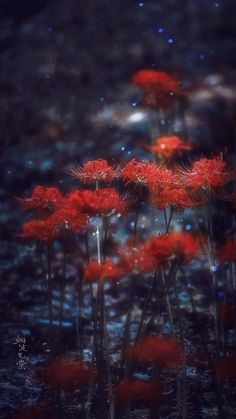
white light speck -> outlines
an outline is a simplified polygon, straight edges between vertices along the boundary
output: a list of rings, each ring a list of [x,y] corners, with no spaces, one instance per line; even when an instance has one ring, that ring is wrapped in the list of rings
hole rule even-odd
[[[125,147],[123,145],[121,148],[121,151],[124,151],[125,149]]]
[[[134,113],[128,117],[128,122],[133,123],[139,122],[143,120],[144,118],[144,116],[142,112],[138,112]]]
[[[212,272],[216,272],[217,270],[217,266],[213,265],[210,267],[210,271]]]
[[[144,7],[144,3],[142,2],[140,2],[139,5],[139,7]]]

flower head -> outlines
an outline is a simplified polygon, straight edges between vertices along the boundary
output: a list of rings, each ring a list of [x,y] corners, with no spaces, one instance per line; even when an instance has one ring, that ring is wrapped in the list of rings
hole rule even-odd
[[[135,273],[144,274],[152,272],[155,270],[156,264],[155,258],[150,257],[146,257],[146,256],[142,250],[142,246],[133,246],[128,244],[126,247],[122,247],[119,253],[119,264],[126,273]]]
[[[199,201],[192,199],[184,188],[169,188],[167,187],[162,189],[159,193],[153,195],[152,200],[153,204],[160,210],[164,209],[165,207],[170,206],[176,209],[181,212],[182,211],[183,211],[187,208],[192,208],[200,204],[200,201]]]
[[[134,159],[130,161],[121,169],[120,176],[126,183],[127,184],[131,182],[141,184],[145,186],[150,186],[155,180],[157,176],[158,170],[157,166],[153,163],[151,163],[147,161],[138,162]]]
[[[105,188],[93,191],[89,190],[77,191],[71,193],[67,199],[67,203],[68,207],[74,208],[82,212],[86,213],[90,215],[103,214],[118,213],[122,213],[126,210],[126,205],[124,200],[116,190],[111,188]]]
[[[50,220],[54,225],[55,230],[61,233],[68,231],[75,233],[86,230],[88,225],[87,224],[88,218],[86,215],[79,212],[75,209],[71,208],[65,208],[67,207],[57,210],[50,218]]]
[[[152,380],[147,381],[143,381],[132,378],[127,378],[122,381],[116,386],[115,390],[115,394],[117,399],[121,404],[125,404],[133,402],[148,406],[153,405],[159,404],[162,399],[162,389],[161,385]]]
[[[111,183],[112,181],[116,176],[116,174],[114,170],[111,166],[109,166],[107,161],[103,159],[99,159],[95,160],[92,160],[85,163],[81,168],[75,169],[70,170],[69,173],[74,177],[78,179],[82,182],[88,184],[98,182],[106,182]]]
[[[50,213],[59,208],[64,204],[64,198],[61,193],[58,189],[53,187],[47,188],[45,188],[41,186],[37,186],[33,191],[32,195],[30,198],[20,199],[20,201],[22,205],[25,209],[32,210],[45,211]]]
[[[184,151],[191,150],[192,146],[189,145],[184,143],[178,136],[165,136],[158,139],[156,139],[155,143],[151,146],[146,147],[159,157],[167,159],[172,159],[174,155],[182,156],[183,152]]]
[[[101,264],[94,260],[93,260],[88,263],[88,264],[85,269],[84,276],[84,280],[88,282],[102,282],[108,280],[117,279],[121,277],[123,273],[122,269],[114,264],[114,262],[110,260],[108,260],[105,262],[101,263]]]
[[[232,239],[228,239],[224,245],[218,250],[218,254],[217,258],[220,263],[233,261],[231,262],[236,262],[236,242]]]
[[[164,367],[175,368],[180,365],[181,359],[181,347],[179,342],[175,338],[169,339],[164,338],[160,337],[150,336],[141,341],[136,345],[130,348],[128,352],[129,357],[139,362],[150,362],[158,365]]]
[[[24,240],[29,241],[34,240],[38,240],[42,242],[48,243],[52,241],[58,237],[58,233],[55,228],[55,225],[50,218],[45,220],[32,220],[27,222],[23,225],[22,232],[20,235]]]

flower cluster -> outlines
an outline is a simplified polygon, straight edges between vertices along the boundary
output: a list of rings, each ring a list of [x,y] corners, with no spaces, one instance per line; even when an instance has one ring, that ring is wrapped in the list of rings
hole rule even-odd
[[[182,155],[184,151],[188,151],[192,149],[192,146],[191,146],[187,144],[177,136],[173,135],[169,136],[167,136],[161,137],[155,140],[154,144],[151,146],[147,146],[147,148],[151,151],[157,156],[161,158],[163,158],[167,160],[172,159],[175,155],[180,156]]]
[[[113,261],[109,260],[105,262],[101,263],[101,264],[94,260],[91,260],[85,269],[84,276],[84,280],[87,282],[100,282],[108,280],[117,279],[118,279],[122,276],[123,272],[121,268],[120,267],[115,265]]]
[[[93,160],[89,161],[82,166],[81,168],[75,169],[70,170],[69,173],[74,177],[84,183],[88,184],[96,182],[104,182],[111,183],[114,178],[116,177],[116,173],[112,166],[110,166],[106,160],[102,159],[96,159],[98,160]]]

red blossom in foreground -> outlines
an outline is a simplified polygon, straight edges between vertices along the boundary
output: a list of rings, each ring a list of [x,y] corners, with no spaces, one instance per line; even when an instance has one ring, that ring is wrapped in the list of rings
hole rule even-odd
[[[122,277],[123,273],[122,269],[116,265],[115,265],[113,261],[108,261],[101,263],[101,264],[94,260],[91,260],[85,269],[84,276],[84,280],[88,282],[99,282],[109,280],[117,279],[121,277]]]
[[[199,202],[201,201],[194,200],[190,197],[185,189],[181,188],[165,188],[158,193],[160,194],[157,194],[152,197],[152,201],[155,206],[160,210],[164,209],[165,207],[170,206],[177,209],[179,211],[183,211],[187,208],[192,208],[201,203]]]
[[[63,388],[64,390],[68,390],[73,389],[74,386],[85,386],[92,382],[94,382],[96,378],[96,372],[82,363],[78,361],[73,361],[68,358],[64,358],[53,362],[45,369],[41,375],[44,380],[50,387],[55,388]]]
[[[35,210],[51,212],[61,207],[64,203],[64,198],[61,193],[58,189],[53,187],[48,188],[40,187],[42,186],[37,186],[33,191],[32,195],[30,198],[20,199],[19,200],[24,208],[30,210]]]
[[[219,309],[219,317],[222,321],[225,327],[229,329],[231,328],[235,328],[236,324],[236,306],[231,306],[228,304],[222,304]]]
[[[143,91],[144,95],[144,103],[149,106],[158,106],[162,108],[167,108],[180,98],[181,94],[180,84],[176,78],[166,72],[162,72],[153,70],[140,70],[133,76],[132,81],[133,86],[137,87]]]
[[[67,204],[69,208],[74,208],[82,212],[86,213],[90,215],[102,214],[117,213],[124,213],[126,208],[126,204],[124,200],[116,190],[111,188],[105,188],[93,191],[89,190],[75,191],[71,193],[67,199]]]
[[[208,193],[215,191],[223,190],[226,185],[233,179],[233,172],[228,169],[225,162],[220,158],[215,158],[209,159],[205,158],[201,158],[201,159],[193,163],[191,171],[182,171],[182,175],[180,178],[182,182],[186,187],[190,187],[195,191],[202,190]]]
[[[154,181],[156,179],[157,173],[157,166],[153,163],[151,163],[148,161],[137,162],[135,159],[133,159],[130,161],[121,169],[120,176],[126,183],[127,184],[131,182],[138,183],[142,184],[146,186],[150,186]]]
[[[98,160],[93,160],[89,161],[82,166],[81,168],[75,169],[70,170],[69,173],[74,177],[80,180],[81,182],[89,184],[89,183],[102,182],[106,182],[111,183],[112,181],[116,176],[114,169],[110,166],[109,166],[107,161],[103,159],[96,159]]]
[[[48,243],[54,240],[58,237],[58,232],[56,231],[54,221],[53,223],[51,219],[48,219],[44,220],[32,220],[27,222],[23,225],[22,232],[20,235],[20,237],[27,241],[36,240],[38,240],[42,242]]]
[[[156,139],[155,143],[151,146],[147,146],[147,148],[159,157],[167,159],[172,159],[174,155],[182,156],[183,152],[183,151],[187,151],[192,149],[192,146],[189,145],[184,143],[178,136],[165,136],[158,139]]]
[[[62,233],[64,231],[69,231],[73,233],[77,233],[77,232],[86,230],[87,228],[87,223],[88,219],[86,215],[78,212],[76,209],[64,208],[57,210],[50,218],[51,221],[54,225],[55,230]]]
[[[182,262],[186,263],[195,258],[199,255],[200,249],[200,245],[199,241],[196,237],[189,233],[177,232],[170,232],[169,234],[158,236],[154,236],[150,237],[143,247],[143,251],[147,258],[148,257],[155,258],[157,264],[165,264],[169,260],[177,256]]]
[[[236,377],[236,355],[234,355],[227,357],[223,358],[217,362],[216,369],[216,375],[219,380],[231,379],[235,379]]]
[[[128,354],[130,358],[136,361],[140,362],[149,363],[153,363],[161,367],[176,368],[181,364],[182,354],[180,343],[174,338],[170,339],[166,339],[161,337],[149,336],[141,341],[136,345],[128,349]]]
[[[228,262],[236,262],[236,242],[232,239],[228,239],[224,245],[218,250],[217,258],[219,263]]]
[[[154,381],[152,380],[147,381],[143,381],[132,378],[127,378],[120,382],[115,388],[114,392],[117,399],[121,404],[126,404],[134,402],[147,406],[160,404],[162,400],[162,386]]]

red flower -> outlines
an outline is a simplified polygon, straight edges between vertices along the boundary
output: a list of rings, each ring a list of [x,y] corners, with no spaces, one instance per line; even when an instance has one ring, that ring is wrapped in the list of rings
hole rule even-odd
[[[147,381],[143,381],[132,378],[127,378],[122,381],[116,386],[115,390],[115,394],[120,403],[125,404],[134,402],[143,404],[147,406],[159,404],[162,400],[162,389],[161,385],[152,380]]]
[[[182,171],[182,181],[185,186],[189,186],[194,190],[198,190],[200,189],[209,193],[216,190],[222,190],[225,186],[233,177],[233,173],[227,169],[226,164],[221,158],[215,158],[209,159],[205,158],[201,158],[201,159],[193,163],[192,170],[188,172]]]
[[[122,269],[114,264],[112,261],[107,261],[103,263],[99,264],[97,261],[93,260],[89,262],[89,263],[86,267],[84,274],[84,280],[88,282],[92,282],[99,281],[97,282],[113,279],[117,279],[121,277],[123,273]]]
[[[62,208],[58,210],[57,210],[49,219],[54,225],[55,230],[61,233],[64,231],[71,231],[72,233],[76,233],[87,229],[87,222],[88,220],[86,215],[79,212],[75,209],[71,208]]]
[[[90,215],[102,214],[117,213],[122,213],[126,210],[126,205],[124,201],[119,194],[115,189],[108,188],[106,189],[99,189],[95,191],[86,190],[82,191],[78,191],[72,192],[69,196],[67,200],[67,205],[70,207],[75,208]]]
[[[236,262],[236,242],[232,239],[228,239],[226,243],[218,250],[218,254],[217,258],[220,263],[227,262]]]
[[[24,224],[22,230],[21,237],[26,240],[38,240],[44,242],[50,242],[58,237],[58,232],[56,231],[54,221],[53,223],[51,219],[47,219],[45,220],[32,220]]]
[[[146,257],[140,246],[138,247],[127,246],[126,248],[122,248],[120,252],[120,259],[119,264],[125,272],[130,273],[137,273],[142,274],[149,273],[154,271],[156,267],[156,263],[155,259],[150,257]]]
[[[79,180],[84,183],[105,182],[111,183],[112,181],[116,176],[116,174],[114,170],[111,166],[109,166],[107,161],[102,159],[96,159],[98,160],[93,160],[89,161],[82,166],[81,168],[75,169],[70,170],[69,173]]]
[[[172,76],[166,73],[153,70],[141,70],[134,75],[132,80],[132,84],[136,87],[140,88],[144,92],[145,96],[145,103],[149,106],[159,106],[163,108],[170,106],[174,101],[180,97],[181,93],[180,86],[178,80]]]
[[[192,149],[192,146],[186,144],[177,136],[167,136],[159,138],[155,141],[154,145],[146,147],[159,157],[162,157],[166,159],[172,159],[175,154],[181,156],[183,153],[183,151],[190,150]]]
[[[128,350],[128,354],[130,358],[139,362],[150,362],[156,364],[161,367],[175,368],[179,366],[181,362],[181,348],[179,343],[175,338],[167,339],[160,337],[149,336],[133,347]]]
[[[32,209],[50,212],[52,212],[57,209],[61,207],[64,203],[64,199],[61,193],[58,189],[53,187],[51,188],[46,188],[39,186],[34,189],[31,197],[30,198],[20,199],[20,203],[21,202],[23,207],[29,210],[34,210]]]
[[[179,257],[181,261],[186,263],[193,259],[197,257],[200,251],[200,246],[199,242],[196,237],[189,233],[177,232],[172,232],[168,234],[160,236],[152,236],[143,247],[143,251],[147,258],[148,257],[155,258],[158,264],[165,264],[169,260],[175,257]]]
[[[165,188],[159,192],[159,194],[154,195],[152,199],[152,201],[156,207],[160,210],[164,209],[166,206],[170,206],[175,208],[180,211],[184,211],[187,208],[192,208],[199,204],[201,202],[191,199],[193,198],[190,198],[186,190],[185,189],[175,188],[173,189],[169,188]]]
[[[67,358],[65,358],[53,362],[47,367],[43,373],[43,378],[47,383],[50,387],[57,388],[62,388],[66,390],[73,389],[74,385],[83,386],[95,381],[96,377],[96,373],[90,368],[80,362],[71,360]]]
[[[221,380],[228,379],[232,379],[236,378],[236,355],[234,355],[227,357],[223,358],[217,362],[216,369],[216,374],[217,378]]]
[[[151,163],[147,161],[138,162],[134,159],[131,160],[131,161],[127,163],[120,173],[120,177],[124,180],[125,180],[127,184],[131,182],[143,184],[143,185],[148,186],[152,185],[155,180],[157,176],[158,171],[158,167],[153,163]]]

